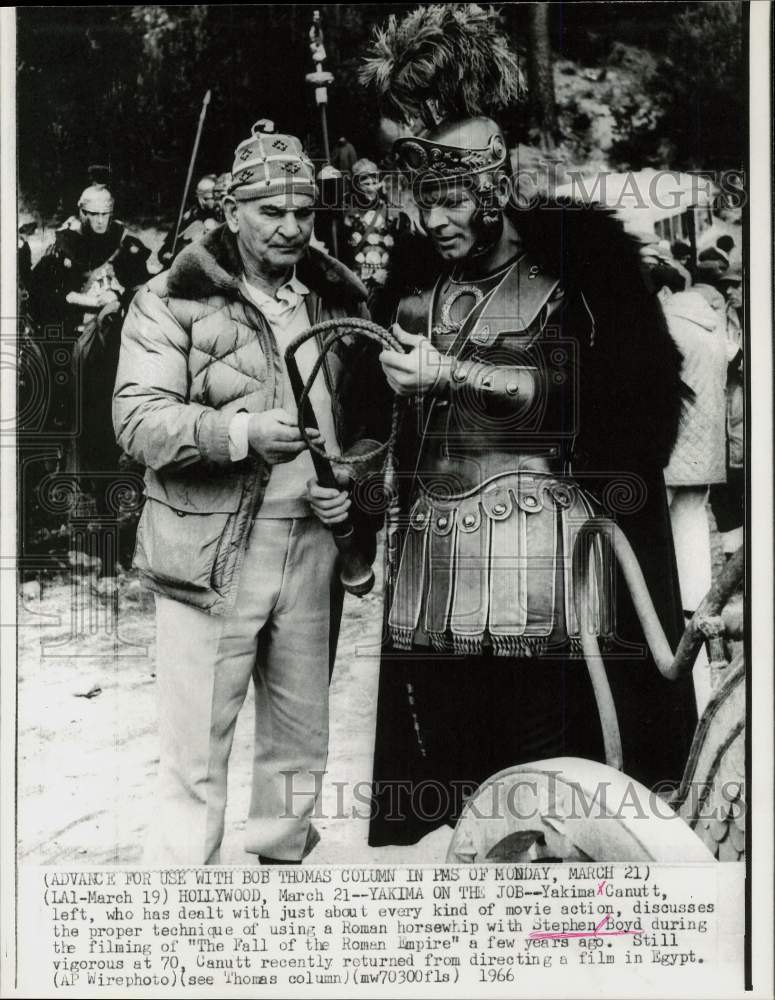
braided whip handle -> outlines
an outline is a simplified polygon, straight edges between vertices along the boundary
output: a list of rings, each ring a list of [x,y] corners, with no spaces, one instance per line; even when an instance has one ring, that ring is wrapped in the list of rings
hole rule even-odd
[[[376,324],[362,319],[349,318],[318,323],[296,337],[285,350],[285,362],[297,406],[299,432],[309,448],[318,481],[322,486],[340,489],[333,471],[333,464],[353,466],[366,464],[384,453],[390,465],[398,426],[398,407],[394,404],[391,425],[391,432],[388,441],[360,455],[348,458],[326,451],[308,437],[307,428],[318,429],[319,425],[309,397],[312,386],[324,362],[326,353],[340,340],[353,334],[364,336],[394,350],[404,351],[394,336]],[[356,532],[349,516],[331,528],[339,553],[339,576],[344,589],[355,596],[363,597],[373,589],[375,578],[370,563],[361,550]],[[302,379],[295,355],[300,346],[308,340],[326,336],[306,383]]]

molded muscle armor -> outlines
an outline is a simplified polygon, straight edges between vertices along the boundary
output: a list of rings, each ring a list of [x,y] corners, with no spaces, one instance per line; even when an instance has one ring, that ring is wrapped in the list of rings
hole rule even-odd
[[[574,602],[571,554],[580,525],[600,512],[596,501],[567,475],[577,420],[577,343],[562,335],[561,314],[567,303],[558,281],[523,255],[495,282],[465,285],[456,291],[441,279],[430,293],[402,301],[396,320],[406,329],[429,336],[437,349],[454,357],[449,386],[441,395],[421,399],[412,415],[420,438],[403,547],[388,621],[392,640],[398,648],[430,643],[437,649],[472,654],[489,647],[497,655],[527,655],[576,644],[580,627]],[[603,545],[594,551],[595,584],[588,625],[600,636],[612,634],[611,565]],[[449,302],[467,295],[474,308],[456,324]]]

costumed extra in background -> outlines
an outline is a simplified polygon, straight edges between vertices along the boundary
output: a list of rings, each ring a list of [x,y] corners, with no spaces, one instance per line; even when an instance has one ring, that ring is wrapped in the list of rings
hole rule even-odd
[[[163,267],[169,267],[176,256],[185,248],[212,230],[224,220],[220,202],[226,193],[225,175],[207,174],[200,178],[197,184],[195,195],[195,203],[186,210],[181,218],[179,228],[173,227],[168,233],[158,253],[158,259]],[[177,232],[177,242],[175,238]]]
[[[95,167],[90,170],[92,182],[79,197],[77,216],[70,216],[57,231],[55,240],[47,249],[30,275],[30,310],[35,324],[45,332],[40,345],[52,355],[50,370],[57,371],[56,357],[66,343],[73,343],[71,377],[53,381],[46,431],[61,440],[62,457],[59,470],[78,474],[80,503],[104,511],[105,497],[95,476],[118,472],[120,452],[113,435],[111,417],[112,393],[119,356],[121,323],[136,288],[148,280],[148,248],[114,218],[114,198],[106,185],[107,169]],[[53,328],[61,332],[54,337],[47,332]]]

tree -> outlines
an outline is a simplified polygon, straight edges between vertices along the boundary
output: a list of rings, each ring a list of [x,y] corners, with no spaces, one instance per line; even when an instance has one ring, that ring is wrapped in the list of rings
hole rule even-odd
[[[747,152],[748,93],[743,57],[744,27],[743,4],[730,0],[710,0],[677,14],[669,34],[669,56],[662,62],[658,79],[665,111],[665,124],[669,139],[674,147],[677,166],[690,169],[738,169],[744,166]]]
[[[530,8],[528,59],[528,85],[534,128],[538,135],[541,147],[544,152],[554,152],[557,133],[557,123],[553,73],[553,62],[549,30],[549,12],[550,4],[546,2],[536,2]]]

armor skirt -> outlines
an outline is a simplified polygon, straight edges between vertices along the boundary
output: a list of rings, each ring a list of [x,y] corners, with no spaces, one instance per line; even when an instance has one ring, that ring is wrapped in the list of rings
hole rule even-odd
[[[587,626],[603,641],[614,634],[613,568],[610,550],[598,537],[590,554],[590,583],[586,610],[578,605],[579,583],[573,571],[573,548],[581,528],[601,511],[593,497],[572,480],[551,474],[530,472],[504,474],[466,495],[442,498],[421,490],[410,511],[388,619],[390,639],[396,649],[408,649],[415,645],[429,645],[438,650],[473,656],[490,650],[495,656],[543,656],[555,649],[578,649],[580,629]]]

